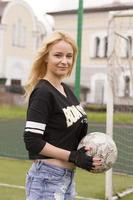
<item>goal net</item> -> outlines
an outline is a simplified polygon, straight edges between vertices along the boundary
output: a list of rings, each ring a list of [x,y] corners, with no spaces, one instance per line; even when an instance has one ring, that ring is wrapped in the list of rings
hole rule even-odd
[[[107,117],[107,133],[113,136],[118,148],[118,158],[116,163],[114,166],[113,171],[107,172],[106,177],[106,199],[111,199],[110,195],[114,195],[113,199],[117,199],[133,191],[133,138],[133,10],[126,11],[111,12],[108,27],[108,88]],[[117,176],[121,176],[121,180],[122,181],[118,182]],[[108,189],[111,188],[111,191]]]

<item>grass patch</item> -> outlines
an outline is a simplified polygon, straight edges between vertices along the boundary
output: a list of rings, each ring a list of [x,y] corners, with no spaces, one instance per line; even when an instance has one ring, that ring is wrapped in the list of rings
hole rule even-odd
[[[9,184],[18,185],[24,185],[25,183],[25,177],[26,173],[29,168],[31,164],[31,161],[25,160],[21,160],[5,158],[0,158],[0,182]]]
[[[114,113],[114,121],[119,124],[123,123],[124,124],[131,124],[132,126],[133,122],[133,113],[127,113],[121,112],[118,112]]]
[[[101,112],[97,113],[99,112],[87,112],[87,116],[89,121],[91,122],[98,123],[96,122],[101,123],[105,123],[106,121],[106,114],[104,111],[103,113]]]
[[[133,113],[115,112],[117,113],[114,113],[114,123],[119,124],[124,124],[122,123],[127,124],[132,124],[133,120]],[[101,123],[105,123],[106,121],[106,113],[104,112],[87,112],[87,115],[90,122]]]
[[[0,106],[0,119],[25,119],[26,117],[26,107],[22,107],[8,106]],[[114,112],[114,122],[118,124],[124,123],[125,124],[132,124],[133,120],[133,113],[116,112],[115,114]],[[99,123],[105,123],[106,121],[106,112],[89,112],[91,111],[87,112],[88,119],[90,122]]]
[[[76,172],[75,178],[76,184],[76,188],[78,195],[78,196],[89,197],[104,199],[105,190],[104,189],[104,185],[105,175],[103,174],[93,174],[88,172],[84,170],[77,169]],[[27,160],[18,160],[14,159],[4,158],[0,157],[0,182],[3,183],[14,185],[24,186],[25,184],[25,177],[28,170],[31,165],[32,162]],[[17,189],[5,187],[0,186],[0,199],[5,200],[15,200],[13,199],[25,200],[25,190],[21,189]],[[124,188],[128,186],[132,186],[133,184],[133,176],[128,176],[115,174],[114,176],[113,174],[114,180],[114,188],[116,191],[120,191]],[[132,194],[123,198],[123,200],[132,200],[133,198],[133,194]]]
[[[0,196],[2,200],[23,200],[27,199],[25,198],[25,194],[24,190],[19,189],[11,188],[0,187]]]
[[[24,119],[26,116],[26,109],[25,107],[21,107],[9,106],[5,105],[7,106],[0,106],[0,119]]]

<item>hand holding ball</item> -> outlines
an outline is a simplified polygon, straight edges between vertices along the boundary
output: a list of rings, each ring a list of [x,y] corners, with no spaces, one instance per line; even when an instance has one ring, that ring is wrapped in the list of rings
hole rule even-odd
[[[104,172],[111,168],[115,162],[116,161],[118,152],[117,149],[116,145],[114,141],[109,135],[99,132],[95,132],[88,134],[83,138],[79,144],[78,149],[82,148],[84,145],[87,149],[88,147],[88,151],[85,153],[90,156],[97,157],[101,158],[102,164],[101,166],[96,169],[92,170],[91,171],[91,172],[96,173]]]

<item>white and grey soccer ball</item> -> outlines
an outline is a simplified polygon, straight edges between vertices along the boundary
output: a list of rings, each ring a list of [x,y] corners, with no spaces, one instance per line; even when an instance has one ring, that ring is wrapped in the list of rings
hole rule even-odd
[[[118,153],[117,147],[114,141],[111,136],[108,135],[104,133],[100,132],[93,132],[88,134],[84,137],[83,138],[79,144],[78,149],[84,146],[92,147],[90,151],[87,151],[87,155],[92,156],[97,156],[101,158],[102,160],[102,165],[100,169],[96,170],[92,170],[93,173],[97,173],[104,172],[110,169],[116,161]]]

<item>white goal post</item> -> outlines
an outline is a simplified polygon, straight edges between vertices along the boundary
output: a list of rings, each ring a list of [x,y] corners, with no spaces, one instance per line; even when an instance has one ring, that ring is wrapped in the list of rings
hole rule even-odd
[[[106,129],[106,133],[113,137],[113,131],[114,125],[113,121],[114,113],[114,105],[117,104],[126,104],[132,106],[133,102],[133,68],[132,64],[133,56],[133,38],[131,37],[132,41],[131,42],[129,35],[128,37],[128,33],[132,33],[133,35],[133,10],[129,10],[127,11],[122,11],[110,12],[108,26],[108,56],[107,60],[108,62],[107,69],[108,67],[107,74],[107,82],[108,86],[107,95],[107,106]],[[130,188],[125,190],[124,192],[120,193],[113,197],[113,186],[112,173],[112,169],[110,169],[110,170],[106,172],[105,179],[105,199],[108,200],[115,200],[128,194],[132,192],[133,192],[133,187]],[[120,88],[119,82],[118,75],[122,74],[124,78],[129,77],[130,81],[130,85],[128,81],[127,82],[127,86],[120,86],[124,88]],[[132,26],[130,26],[131,24],[132,22]],[[127,89],[128,91],[125,90]]]

